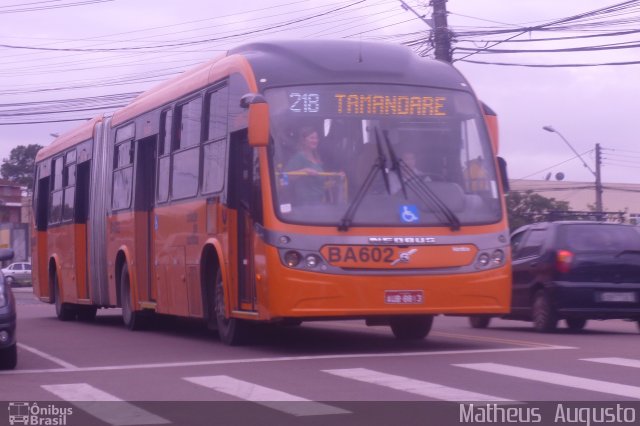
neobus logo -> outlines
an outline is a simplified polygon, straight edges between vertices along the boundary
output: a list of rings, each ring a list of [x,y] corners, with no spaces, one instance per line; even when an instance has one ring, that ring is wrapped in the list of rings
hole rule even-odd
[[[432,244],[436,243],[436,238],[432,237],[369,237],[368,241],[371,244]]]

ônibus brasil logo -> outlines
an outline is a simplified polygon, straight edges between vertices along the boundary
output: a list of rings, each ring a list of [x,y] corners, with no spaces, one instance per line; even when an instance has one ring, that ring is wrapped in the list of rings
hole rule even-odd
[[[41,406],[37,403],[21,402],[10,402],[8,405],[9,425],[14,425],[43,426],[47,425],[52,426],[62,426],[67,424],[67,417],[73,415],[73,408],[69,407],[57,407],[52,404]]]

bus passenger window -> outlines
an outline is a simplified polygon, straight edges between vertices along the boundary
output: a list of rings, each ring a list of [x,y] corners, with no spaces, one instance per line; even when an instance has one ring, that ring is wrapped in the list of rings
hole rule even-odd
[[[170,159],[169,155],[159,158],[158,171],[157,194],[157,202],[165,202],[168,200],[169,188]]]
[[[176,109],[177,123],[178,129],[176,141],[174,141],[174,151],[197,145],[200,143],[201,133],[201,120],[202,102],[201,98],[196,98],[185,104],[179,105]]]
[[[205,121],[207,125],[206,133],[207,137],[205,144],[203,146],[203,165],[202,192],[208,194],[221,191],[223,187],[226,156],[227,117],[226,117],[228,97],[228,88],[224,87],[207,95],[207,110],[208,116]]]
[[[161,116],[160,133],[160,138],[158,151],[158,155],[161,156],[169,153],[169,147],[171,147],[172,136],[171,129],[173,117],[173,113],[172,110],[167,110],[162,112]]]

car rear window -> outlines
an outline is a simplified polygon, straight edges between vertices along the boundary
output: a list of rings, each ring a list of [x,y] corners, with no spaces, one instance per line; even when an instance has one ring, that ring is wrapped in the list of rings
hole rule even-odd
[[[578,224],[574,225],[565,225],[561,226],[558,233],[559,238],[559,242],[570,250],[577,252],[591,252],[595,251],[620,252],[627,250],[640,251],[640,233],[634,228],[630,226],[626,226],[595,224]]]

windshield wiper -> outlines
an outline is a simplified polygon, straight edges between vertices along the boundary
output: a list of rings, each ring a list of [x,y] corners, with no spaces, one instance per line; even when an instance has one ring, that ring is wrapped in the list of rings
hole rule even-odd
[[[388,150],[391,161],[391,170],[397,173],[405,199],[407,199],[407,194],[406,187],[409,186],[416,193],[423,203],[427,205],[431,205],[436,207],[436,214],[439,212],[443,217],[452,230],[456,231],[460,229],[461,225],[459,218],[439,196],[426,184],[421,177],[414,172],[412,168],[407,165],[403,160],[398,158],[390,142],[387,131],[384,131],[385,142]],[[403,173],[407,177],[406,182],[403,177]]]
[[[363,183],[358,190],[356,194],[339,223],[338,228],[339,231],[347,231],[351,225],[356,212],[363,199],[376,177],[379,171],[382,173],[386,189],[389,194],[391,193],[389,180],[386,167],[386,158],[383,151],[379,135],[376,128],[376,143],[378,155]]]

